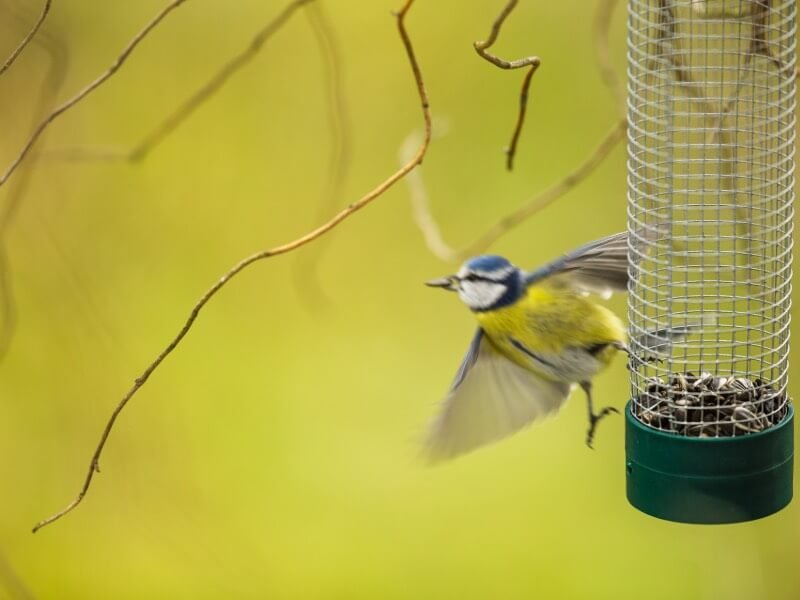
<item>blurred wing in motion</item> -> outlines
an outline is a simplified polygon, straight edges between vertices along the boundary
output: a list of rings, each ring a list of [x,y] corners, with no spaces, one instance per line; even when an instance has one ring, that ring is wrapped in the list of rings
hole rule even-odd
[[[716,314],[703,315],[702,319],[690,320],[680,324],[676,323],[669,327],[644,332],[634,337],[632,341],[634,346],[656,355],[665,353],[670,349],[673,343],[683,341],[691,335],[702,331],[703,327],[711,327],[716,326],[718,319]]]
[[[526,275],[526,285],[532,285],[545,279],[558,278],[559,282],[582,292],[593,293],[606,297],[610,296],[613,292],[627,290],[628,276],[628,232],[621,232],[590,243]]]
[[[431,426],[425,442],[424,454],[432,462],[450,459],[510,435],[537,419],[555,411],[566,401],[572,384],[547,380],[509,360],[494,348],[482,331],[478,329],[453,383],[443,403],[440,413]]]
[[[632,237],[625,231],[592,242],[526,275],[526,285],[530,286],[543,280],[572,288],[583,293],[593,293],[608,299],[614,292],[627,291],[629,276],[629,263],[628,259],[629,239],[632,243],[634,251],[632,255],[636,261],[647,254],[648,247],[664,232],[664,225],[656,225],[640,231]]]

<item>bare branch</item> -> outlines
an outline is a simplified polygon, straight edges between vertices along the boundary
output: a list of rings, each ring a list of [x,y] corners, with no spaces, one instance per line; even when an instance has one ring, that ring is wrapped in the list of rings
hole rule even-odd
[[[6,238],[10,227],[27,193],[39,154],[34,153],[22,168],[18,176],[9,187],[7,197],[0,213],[0,322],[3,326],[0,330],[0,363],[6,358],[16,332],[17,316],[16,302],[13,289],[13,280],[6,247]],[[52,105],[65,79],[68,60],[68,49],[62,40],[41,31],[32,42],[36,45],[42,47],[48,55],[49,65],[41,84],[40,89],[32,115],[32,127],[47,114],[48,107]],[[23,20],[27,26],[27,20],[12,11],[11,15],[22,24]]]
[[[350,204],[331,219],[303,236],[285,244],[270,249],[257,252],[239,261],[200,297],[192,309],[186,321],[177,334],[146,369],[135,380],[132,386],[116,406],[105,427],[91,460],[87,474],[80,492],[65,508],[36,524],[33,529],[34,533],[42,527],[55,521],[67,514],[79,505],[88,491],[95,473],[99,471],[99,461],[104,447],[119,415],[131,399],[159,366],[176,348],[189,331],[204,306],[231,280],[250,265],[262,260],[290,252],[311,242],[328,232],[352,215],[372,202],[423,161],[431,136],[431,119],[428,98],[423,79],[404,21],[414,0],[407,0],[396,16],[398,31],[406,52],[414,77],[421,104],[425,128],[425,134],[422,144],[411,160],[372,190],[356,201]]]
[[[254,59],[271,36],[280,29],[296,10],[313,0],[294,0],[284,7],[282,11],[256,34],[245,49],[227,62],[213,77],[188,99],[131,150],[126,157],[134,163],[142,160],[171,133],[219,90],[227,81],[230,77]]]
[[[541,64],[540,57],[532,56],[512,61],[502,59],[486,51],[495,43],[505,20],[517,4],[518,0],[510,0],[497,17],[492,25],[489,37],[484,41],[476,41],[473,45],[477,53],[487,61],[502,69],[510,70],[531,66],[524,78],[520,94],[518,118],[512,136],[511,142],[506,150],[507,158],[506,165],[508,170],[512,170],[517,145],[521,132],[526,112],[529,88],[532,77]]]
[[[323,9],[324,3],[315,3],[307,7],[306,13],[317,43],[324,66],[324,83],[327,94],[327,117],[331,140],[328,163],[328,177],[314,222],[319,222],[334,214],[340,200],[350,160],[350,128],[348,112],[343,89],[343,76],[339,45],[334,32]],[[318,266],[326,248],[334,236],[326,236],[303,253],[298,254],[293,269],[293,280],[298,292],[298,297],[312,309],[328,301],[318,279]]]
[[[430,207],[429,197],[422,178],[422,168],[409,173],[405,180],[409,190],[413,218],[416,225],[423,235],[426,245],[433,255],[445,262],[455,262],[459,260],[460,256],[459,252],[447,244],[443,237],[437,221],[433,216]],[[404,164],[412,157],[422,138],[422,131],[413,131],[406,138],[399,149],[398,156],[400,164]],[[434,128],[434,139],[443,135],[446,128],[441,125],[441,121],[436,121]]]
[[[759,54],[763,56],[773,63],[778,70],[780,74],[789,77],[796,72],[784,64],[775,56],[770,47],[767,38],[767,22],[772,9],[771,4],[772,0],[762,0],[762,2],[754,2],[752,6],[753,10],[752,21],[752,36],[750,50],[751,54]]]
[[[268,40],[287,22],[297,9],[315,0],[292,0],[272,19],[258,31],[246,47],[226,62],[214,75],[147,134],[132,148],[128,149],[116,147],[71,147],[48,150],[47,155],[50,159],[74,161],[112,162],[116,161],[141,162],[188,119],[217,93],[229,80],[235,74],[255,59]]]
[[[619,0],[600,0],[595,15],[593,32],[595,48],[595,60],[602,79],[612,95],[622,115],[626,112],[626,98],[623,86],[618,75],[611,62],[609,47],[609,35],[612,16]]]
[[[455,249],[446,242],[436,221],[431,212],[427,193],[422,179],[421,170],[412,173],[406,180],[410,191],[414,221],[422,233],[428,248],[434,256],[446,262],[460,262],[480,253],[509,231],[522,223],[558,199],[579,184],[595,170],[624,138],[627,130],[627,120],[623,118],[618,122],[597,147],[579,166],[553,186],[538,194],[504,217],[475,241],[460,249]],[[412,143],[420,135],[415,132],[408,136],[400,151],[400,156],[407,156]]]
[[[42,134],[52,122],[82,100],[106,81],[123,65],[129,56],[142,40],[173,10],[185,2],[187,0],[173,0],[148,23],[128,44],[110,67],[102,74],[86,86],[75,95],[52,111],[36,128],[17,156],[0,178],[0,186],[4,185],[30,151]]]
[[[618,144],[624,139],[627,128],[627,119],[622,119],[615,125],[589,157],[574,170],[552,187],[535,196],[511,213],[503,218],[482,236],[460,252],[461,257],[468,257],[479,253],[493,243],[504,234],[544,208],[572,189],[596,169]]]
[[[767,40],[767,23],[771,6],[771,0],[763,0],[763,4],[755,2],[752,6],[752,37],[748,51],[743,64],[737,70],[741,73],[745,72],[756,55],[761,55],[769,60],[778,70],[778,75],[797,79],[798,69],[793,71],[782,64],[780,60],[772,53]],[[738,101],[742,86],[744,82],[741,78],[737,82],[734,91],[724,105],[712,124],[705,143],[715,143],[719,137],[725,143],[729,143],[722,132],[724,123]]]
[[[13,51],[0,68],[0,77],[12,65],[28,44],[35,36],[50,11],[52,0],[45,0],[45,2],[41,14],[30,31]]]
[[[594,22],[594,35],[597,64],[604,82],[620,106],[623,117],[605,137],[597,148],[574,170],[553,186],[540,193],[502,219],[474,242],[461,249],[453,248],[444,240],[439,226],[431,211],[428,195],[423,182],[421,170],[409,175],[406,180],[409,189],[414,221],[424,238],[426,245],[433,255],[446,262],[459,262],[481,252],[510,230],[528,219],[572,189],[592,173],[623,139],[627,128],[627,121],[625,117],[625,94],[620,80],[611,64],[608,47],[609,30],[613,13],[618,0],[600,0]],[[485,49],[495,42],[504,21],[516,5],[517,1],[511,1],[505,7],[493,24],[490,34],[486,42],[476,42],[476,50],[480,43]],[[411,133],[400,149],[401,160],[406,157],[419,133]],[[486,59],[504,69],[513,64],[489,55]],[[678,60],[673,68],[682,69],[684,65]],[[664,15],[664,21],[668,23],[669,13]]]
[[[691,98],[705,102],[705,95],[699,84],[695,82],[687,68],[682,51],[679,45],[680,39],[677,35],[675,16],[669,0],[659,0],[659,8],[657,38],[658,56],[667,58],[672,66],[672,71],[676,80]]]

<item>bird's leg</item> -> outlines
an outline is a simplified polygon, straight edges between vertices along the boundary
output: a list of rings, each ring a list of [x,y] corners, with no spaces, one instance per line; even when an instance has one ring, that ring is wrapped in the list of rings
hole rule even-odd
[[[619,412],[616,408],[609,406],[604,407],[597,413],[594,412],[591,390],[591,382],[587,381],[579,383],[586,394],[588,411],[589,425],[586,441],[588,447],[593,448],[592,444],[597,424],[601,419],[611,413],[615,413],[619,414]]]

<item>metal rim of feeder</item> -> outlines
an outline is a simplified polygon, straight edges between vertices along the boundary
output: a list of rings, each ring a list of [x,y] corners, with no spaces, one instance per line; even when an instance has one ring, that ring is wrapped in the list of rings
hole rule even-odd
[[[627,489],[630,502],[645,513],[671,520],[696,523],[720,523],[750,520],[774,513],[792,498],[793,412],[787,389],[788,375],[795,142],[796,0],[629,0],[628,5],[628,214],[630,254],[629,315],[631,358],[631,398],[626,413]]]

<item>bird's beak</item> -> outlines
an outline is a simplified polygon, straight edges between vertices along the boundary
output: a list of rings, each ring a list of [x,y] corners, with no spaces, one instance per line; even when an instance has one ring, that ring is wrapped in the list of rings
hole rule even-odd
[[[427,281],[425,285],[432,287],[438,287],[443,288],[450,291],[458,291],[458,281],[455,276],[451,275],[451,276],[444,277]]]

